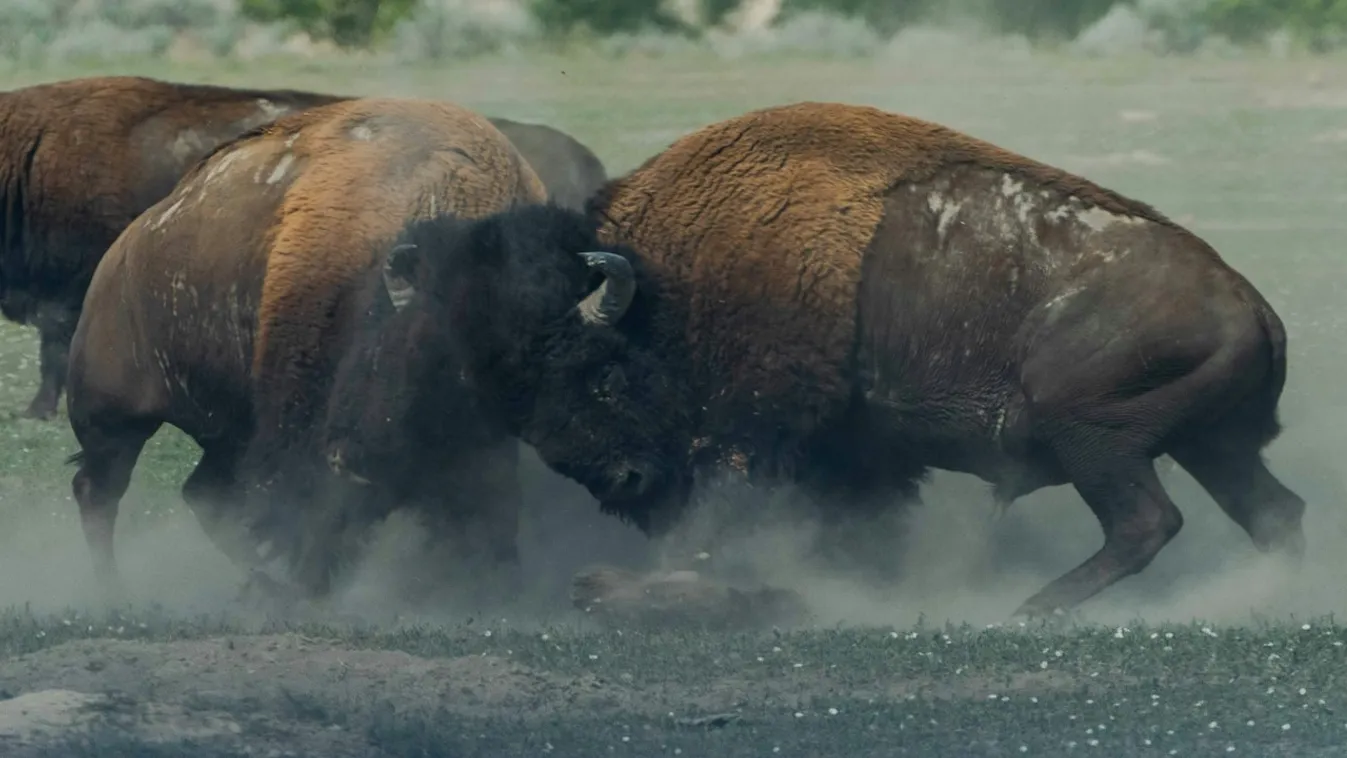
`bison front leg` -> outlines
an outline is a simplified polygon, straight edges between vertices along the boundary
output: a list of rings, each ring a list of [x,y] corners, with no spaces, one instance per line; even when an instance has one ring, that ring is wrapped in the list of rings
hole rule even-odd
[[[1142,571],[1182,527],[1182,516],[1161,486],[1152,460],[1125,438],[1116,438],[1095,427],[1086,427],[1075,432],[1062,435],[1055,441],[1054,448],[1077,490],[1096,516],[1104,531],[1104,546],[1078,567],[1050,584],[1023,604],[1016,612],[1017,616],[1039,617],[1069,610],[1124,578]]]

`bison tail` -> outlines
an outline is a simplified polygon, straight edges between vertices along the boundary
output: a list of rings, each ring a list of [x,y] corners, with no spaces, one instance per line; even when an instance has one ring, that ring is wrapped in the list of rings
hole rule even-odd
[[[82,465],[87,457],[85,450],[81,450],[69,456],[65,460],[65,465]]]
[[[1277,407],[1284,389],[1287,375],[1287,335],[1283,322],[1266,302],[1258,304],[1257,315],[1266,337],[1270,363],[1267,380],[1261,390],[1263,423],[1262,434],[1264,445],[1270,443],[1280,435],[1282,428],[1279,420]]]

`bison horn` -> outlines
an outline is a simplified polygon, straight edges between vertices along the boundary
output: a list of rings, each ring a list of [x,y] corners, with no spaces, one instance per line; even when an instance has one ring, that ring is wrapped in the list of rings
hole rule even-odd
[[[406,260],[408,252],[416,248],[415,244],[401,244],[391,249],[385,261],[382,274],[385,287],[395,309],[401,311],[411,300],[415,292],[411,278],[403,273],[410,267],[410,261]]]
[[[622,256],[608,252],[582,252],[581,256],[590,268],[599,270],[605,277],[604,282],[577,306],[581,316],[586,322],[595,325],[610,326],[618,322],[630,306],[636,291],[635,277],[630,263]]]

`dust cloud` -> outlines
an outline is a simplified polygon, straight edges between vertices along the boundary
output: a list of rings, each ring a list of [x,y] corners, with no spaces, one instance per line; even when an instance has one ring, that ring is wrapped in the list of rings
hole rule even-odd
[[[937,472],[923,489],[923,503],[887,524],[877,522],[853,548],[869,556],[891,551],[897,573],[892,582],[870,581],[830,567],[809,552],[818,527],[794,517],[790,508],[744,491],[711,495],[714,506],[700,510],[678,537],[690,545],[707,544],[713,534],[722,537],[716,554],[703,558],[707,567],[737,575],[741,580],[791,588],[803,594],[819,625],[1005,624],[1024,600],[1084,560],[1102,545],[1102,530],[1071,486],[1052,488],[1024,497],[998,516],[988,486],[973,477]],[[1331,616],[1347,610],[1347,586],[1340,546],[1347,543],[1347,479],[1332,455],[1341,423],[1323,420],[1290,427],[1266,456],[1273,473],[1306,500],[1307,555],[1298,570],[1279,557],[1261,554],[1197,483],[1165,457],[1155,462],[1167,491],[1185,517],[1184,529],[1141,574],[1123,580],[1081,606],[1073,616],[1078,622],[1114,625],[1200,621],[1230,625]],[[737,509],[753,509],[761,516],[756,528],[726,535],[725,524],[744,521]],[[666,553],[668,568],[686,568],[692,547]]]
[[[868,544],[853,545],[858,553],[891,557],[893,581],[870,580],[823,565],[809,550],[818,528],[800,515],[798,495],[787,490],[766,496],[745,486],[719,482],[702,493],[701,504],[668,542],[651,543],[633,528],[603,514],[583,488],[551,472],[527,449],[521,467],[526,499],[520,534],[523,586],[520,600],[500,612],[517,621],[563,622],[575,615],[566,597],[576,571],[596,563],[640,569],[698,569],[746,586],[762,584],[800,592],[820,625],[911,625],[918,623],[1004,624],[1020,602],[1091,554],[1102,542],[1101,530],[1071,487],[1051,488],[1024,498],[998,516],[987,485],[971,477],[937,472],[923,489],[923,505],[863,530]],[[1339,545],[1347,544],[1347,480],[1332,451],[1343,420],[1324,415],[1293,422],[1268,452],[1272,471],[1306,499],[1307,556],[1299,571],[1259,552],[1189,476],[1164,458],[1157,462],[1164,484],[1185,517],[1185,528],[1145,571],[1114,586],[1078,609],[1079,621],[1109,624],[1196,620],[1241,626],[1256,620],[1322,617],[1347,609],[1347,587]],[[196,520],[180,507],[175,517],[136,523],[124,513],[136,507],[134,487],[124,502],[117,543],[119,565],[131,608],[159,607],[175,615],[225,614],[245,621],[253,615],[236,601],[243,577],[206,538]],[[8,533],[0,538],[0,607],[26,606],[39,613],[105,608],[72,501],[47,508],[70,513],[64,520],[34,507],[30,520],[9,520]],[[331,609],[339,619],[391,624],[396,619],[451,622],[470,614],[445,607],[409,607],[395,599],[399,567],[416,560],[411,548],[423,535],[408,521],[394,517],[375,531],[367,557]]]

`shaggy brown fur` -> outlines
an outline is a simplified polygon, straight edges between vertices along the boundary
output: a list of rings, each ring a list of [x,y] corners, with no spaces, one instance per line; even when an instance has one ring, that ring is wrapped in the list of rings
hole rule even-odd
[[[43,386],[28,412],[40,418],[54,413],[64,377],[66,349],[88,281],[105,250],[132,220],[171,190],[186,169],[219,144],[287,112],[341,100],[338,96],[283,90],[259,90],[173,83],[140,77],[92,77],[39,85],[0,94],[0,307],[8,319],[37,326],[43,334]]]
[[[802,437],[848,402],[852,385],[846,369],[855,347],[858,287],[864,255],[880,224],[886,198],[898,185],[923,182],[953,165],[972,164],[1025,176],[1040,187],[1060,189],[1102,209],[1171,224],[1160,212],[1080,178],[931,122],[861,106],[808,102],[750,112],[688,134],[629,174],[607,184],[590,206],[603,218],[601,237],[637,248],[653,276],[668,288],[687,287],[664,300],[685,305],[691,364],[729,390],[707,414],[742,421],[754,416],[789,426],[781,437]]]
[[[142,443],[164,422],[178,427],[202,444],[204,456],[183,492],[217,543],[239,563],[255,559],[220,523],[239,505],[231,499],[245,446],[273,471],[295,455],[304,455],[332,373],[349,336],[361,290],[408,220],[447,212],[471,218],[546,198],[540,181],[504,136],[482,116],[452,104],[398,99],[361,99],[334,104],[280,119],[217,149],[186,175],[173,192],[139,217],[113,245],[95,274],[73,344],[69,405],[71,422],[82,447],[74,488],[100,573],[113,572],[111,534],[116,505]]]

